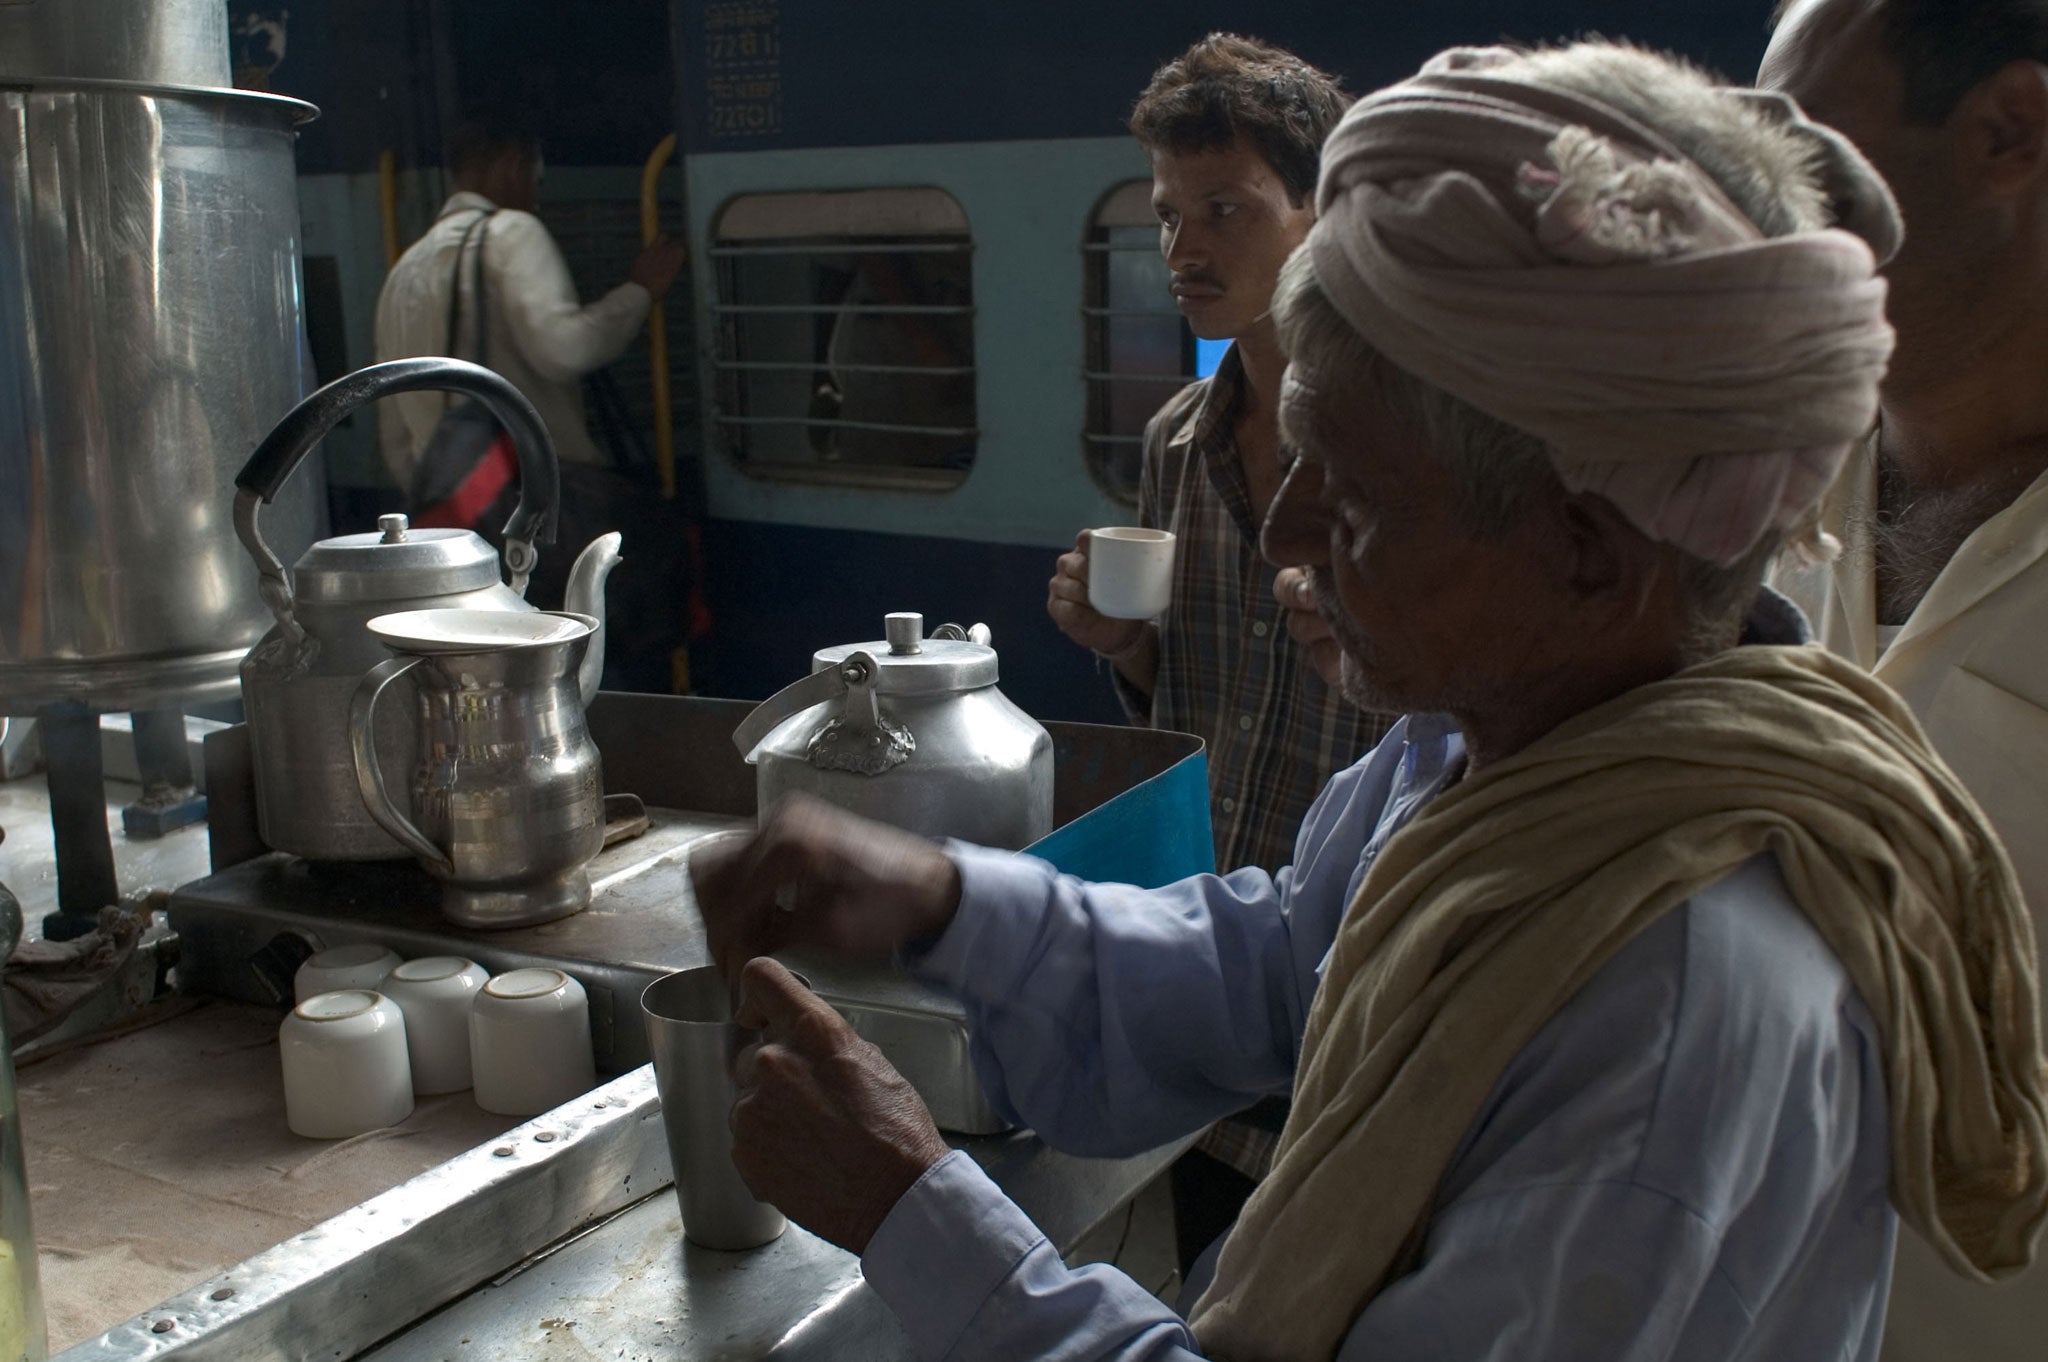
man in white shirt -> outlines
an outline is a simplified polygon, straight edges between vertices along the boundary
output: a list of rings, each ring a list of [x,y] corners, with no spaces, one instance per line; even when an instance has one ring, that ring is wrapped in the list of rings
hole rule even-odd
[[[1798,0],[1786,5],[1759,78],[1851,137],[1894,187],[1907,227],[1905,246],[1886,270],[1898,347],[1882,389],[1880,424],[1839,483],[1823,522],[1845,545],[1837,563],[1781,576],[1826,645],[1867,667],[1904,697],[2005,840],[2041,939],[2048,930],[2048,0]],[[2041,1358],[2048,1336],[2048,1269],[1988,1289],[1945,1271],[1919,1243],[1902,1243],[1884,1352],[1890,1362],[1960,1358],[1981,1362]]]
[[[393,265],[380,294],[375,331],[377,360],[446,354],[459,251],[461,304],[454,351],[460,358],[478,357],[520,389],[540,413],[564,463],[602,465],[610,462],[587,431],[580,379],[618,358],[677,276],[684,260],[684,246],[665,237],[642,251],[626,281],[587,306],[580,303],[563,254],[535,213],[543,163],[537,139],[508,124],[478,121],[461,128],[451,142],[449,164],[455,189],[430,230]],[[450,402],[445,394],[420,391],[380,403],[380,449],[387,467],[400,486],[409,490],[418,459]],[[479,254],[486,329],[480,352],[472,281]]]

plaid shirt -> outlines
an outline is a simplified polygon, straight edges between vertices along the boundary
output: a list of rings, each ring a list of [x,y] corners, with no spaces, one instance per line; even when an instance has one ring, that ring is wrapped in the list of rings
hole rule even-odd
[[[1172,603],[1160,622],[1159,663],[1153,693],[1145,698],[1116,674],[1119,695],[1134,722],[1198,735],[1206,744],[1218,871],[1254,866],[1273,872],[1292,861],[1296,836],[1310,805],[1332,776],[1374,748],[1396,716],[1362,712],[1322,682],[1306,652],[1286,634],[1285,613],[1273,597],[1276,569],[1264,561],[1233,428],[1245,378],[1234,346],[1211,378],[1185,387],[1154,416],[1146,430],[1139,499],[1141,525],[1169,530],[1177,537]]]

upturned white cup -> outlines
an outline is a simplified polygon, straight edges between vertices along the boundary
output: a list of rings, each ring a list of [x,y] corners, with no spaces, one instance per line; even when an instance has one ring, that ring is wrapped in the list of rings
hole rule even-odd
[[[292,1132],[313,1139],[338,1139],[397,1124],[409,1117],[414,1107],[404,1018],[395,1003],[371,990],[343,990],[316,995],[299,1004],[280,1026],[279,1039],[287,1119]]]
[[[1175,544],[1175,535],[1166,531],[1137,527],[1108,527],[1089,530],[1088,565],[1089,605],[1102,615],[1122,619],[1152,619],[1164,613],[1171,600]]]
[[[472,1086],[472,1072],[469,1024],[473,1001],[491,977],[480,965],[462,958],[442,956],[409,960],[395,967],[384,981],[382,992],[399,1007],[405,1018],[413,1091],[417,1097],[456,1092]]]
[[[338,946],[315,953],[300,965],[294,977],[294,1001],[301,1003],[321,993],[360,989],[377,990],[391,970],[401,963],[401,957],[381,944],[365,942]]]
[[[513,970],[491,978],[476,995],[469,1022],[475,1100],[480,1108],[497,1114],[530,1116],[546,1112],[596,1085],[586,993],[578,981],[559,970],[538,967]]]

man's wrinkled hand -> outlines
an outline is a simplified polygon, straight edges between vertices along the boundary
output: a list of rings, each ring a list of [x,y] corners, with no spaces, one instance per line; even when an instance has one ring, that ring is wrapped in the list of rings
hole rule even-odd
[[[1075,549],[1057,559],[1056,571],[1048,586],[1047,613],[1070,640],[1113,660],[1126,655],[1139,646],[1145,633],[1154,627],[1147,621],[1110,618],[1095,610],[1090,603],[1088,589],[1089,557],[1089,532],[1084,530],[1077,537]]]
[[[735,834],[693,851],[688,868],[715,964],[731,980],[749,960],[789,947],[817,947],[851,958],[880,959],[918,937],[942,931],[958,908],[962,885],[957,867],[936,845],[909,832],[867,820],[811,797],[796,795],[775,804],[752,833]]]
[[[1286,613],[1286,624],[1289,635],[1305,649],[1315,670],[1328,687],[1338,688],[1341,678],[1341,651],[1329,624],[1316,610],[1310,569],[1290,566],[1279,571],[1275,579],[1274,592],[1276,600]]]
[[[762,1030],[762,1041],[742,1051],[735,1064],[737,1096],[730,1118],[736,1167],[756,1197],[822,1238],[859,1255],[905,1191],[950,1152],[919,1096],[873,1045],[861,1040],[838,1014],[777,961],[755,958],[744,967],[738,1024]]]

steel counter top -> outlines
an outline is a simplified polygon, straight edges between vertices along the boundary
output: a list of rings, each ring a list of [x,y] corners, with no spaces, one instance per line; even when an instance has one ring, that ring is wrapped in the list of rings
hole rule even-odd
[[[717,1253],[685,1242],[672,1190],[648,1198],[559,1249],[489,1283],[365,1355],[377,1362],[446,1362],[450,1359],[543,1359],[569,1353],[612,1359],[787,1359],[908,1359],[914,1355],[895,1317],[863,1280],[857,1259],[793,1224],[772,1244],[744,1253]],[[1184,1146],[1177,1145],[1131,1160],[1083,1160],[1061,1155],[1027,1134],[959,1142],[1065,1251],[1111,1209],[1137,1194]]]
[[[271,1248],[60,1355],[59,1362],[133,1362],[158,1359],[254,1362],[258,1359],[514,1360],[557,1357],[561,1348],[601,1358],[724,1359],[908,1358],[908,1343],[890,1312],[864,1283],[856,1259],[794,1225],[769,1246],[742,1253],[704,1251],[683,1241],[652,1070],[644,1066]],[[955,1139],[1064,1251],[1136,1194],[1184,1148],[1186,1141],[1123,1160],[1082,1159],[1054,1152],[1026,1131],[1003,1136]]]
[[[727,735],[745,706],[728,702],[606,696],[591,712],[610,783],[644,796],[653,822],[648,834],[608,849],[589,867],[595,893],[589,911],[539,926],[483,933],[453,927],[437,914],[435,885],[411,863],[319,866],[261,849],[249,810],[245,735],[233,729],[208,740],[216,873],[180,888],[171,903],[181,989],[258,1002],[289,994],[280,936],[321,947],[374,939],[406,955],[461,954],[497,971],[539,963],[566,969],[586,985],[599,1069],[620,1075],[602,1087],[229,1269],[61,1356],[64,1362],[154,1358],[543,1358],[567,1351],[609,1358],[906,1357],[907,1341],[850,1256],[793,1225],[775,1244],[744,1254],[719,1254],[684,1244],[638,1005],[639,989],[661,974],[709,961],[686,864],[704,838],[752,821],[752,774],[734,755]],[[1182,1143],[1123,1160],[1086,1160],[1056,1153],[1027,1131],[991,1136],[952,1136],[1065,1252],[1142,1190],[1185,1147]],[[1065,795],[1069,818],[1185,755],[1175,736],[1071,726]]]

